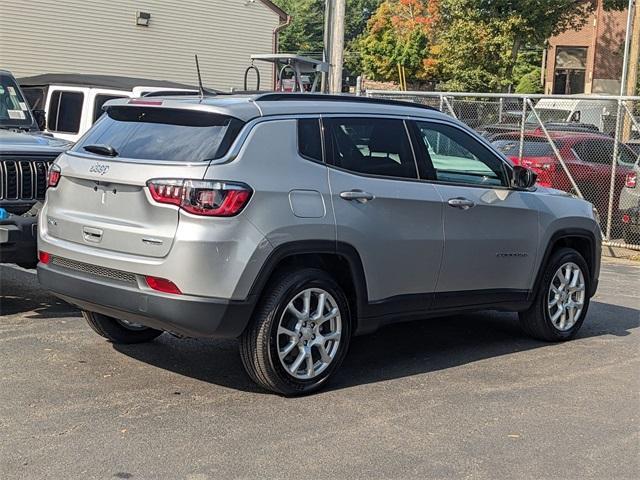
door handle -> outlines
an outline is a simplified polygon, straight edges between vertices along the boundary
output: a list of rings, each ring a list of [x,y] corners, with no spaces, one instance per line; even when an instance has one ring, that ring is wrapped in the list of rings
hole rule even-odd
[[[373,194],[359,190],[353,190],[340,192],[340,198],[350,201],[354,200],[361,203],[365,203],[375,198]]]
[[[475,206],[474,202],[468,199],[461,197],[457,197],[459,198],[452,198],[448,200],[448,205],[453,206],[451,207],[458,208],[463,210],[467,210]]]

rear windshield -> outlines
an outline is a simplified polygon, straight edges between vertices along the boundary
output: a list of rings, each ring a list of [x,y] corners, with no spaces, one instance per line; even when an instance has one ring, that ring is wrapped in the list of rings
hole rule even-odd
[[[533,157],[554,156],[553,148],[552,147],[548,140],[544,139],[535,140],[529,139],[524,140],[523,156]],[[519,139],[502,139],[492,142],[494,146],[506,156],[518,156],[519,154],[520,143]]]
[[[82,139],[74,146],[73,151],[85,152],[84,147],[90,145],[105,145],[113,148],[117,153],[117,157],[136,159],[167,161],[196,162],[220,158],[224,156],[235,139],[243,124],[240,120],[231,117],[205,112],[151,107],[115,106],[107,109],[107,114],[102,116]]]

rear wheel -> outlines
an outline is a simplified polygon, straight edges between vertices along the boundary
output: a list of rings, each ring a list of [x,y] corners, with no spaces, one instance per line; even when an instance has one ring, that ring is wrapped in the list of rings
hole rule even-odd
[[[581,255],[575,250],[568,248],[562,248],[553,254],[544,271],[542,279],[533,304],[527,311],[520,313],[520,322],[525,332],[535,338],[546,341],[558,341],[567,340],[575,336],[582,324],[587,313],[589,302],[589,278],[587,264]]]
[[[118,344],[131,344],[148,342],[154,339],[163,333],[162,331],[143,326],[143,325],[92,312],[82,311],[82,315],[94,331],[111,342]]]
[[[286,395],[293,395],[309,393],[322,387],[340,365],[346,353],[351,333],[351,320],[347,300],[340,286],[324,271],[315,268],[285,272],[274,281],[272,287],[262,296],[251,323],[240,338],[241,357],[245,368],[252,379],[264,388]]]

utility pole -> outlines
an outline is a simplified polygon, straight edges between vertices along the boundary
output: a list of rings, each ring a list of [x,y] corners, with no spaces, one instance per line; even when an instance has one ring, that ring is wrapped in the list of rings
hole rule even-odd
[[[623,58],[623,65],[621,78],[620,95],[622,96],[626,94],[627,90],[627,78],[629,63],[629,49],[632,36],[632,30],[634,29],[633,20],[634,0],[629,0],[627,11],[627,19],[625,40]]]
[[[632,28],[631,43],[629,51],[628,69],[626,91],[626,95],[632,96],[634,95],[640,95],[640,91],[636,92],[636,88],[638,76],[638,72],[640,57],[640,0],[636,0],[634,6],[635,10],[633,24]]]
[[[625,57],[623,61],[623,75],[621,79],[621,95],[633,96],[634,94],[640,95],[636,90],[640,52],[640,0],[630,0],[629,4],[628,19],[627,23],[628,27],[626,38],[625,53]],[[621,139],[624,143],[631,138],[632,130],[632,121],[625,109],[623,112],[623,123],[621,135]],[[625,102],[632,109],[630,102]]]
[[[330,63],[331,41],[331,17],[333,0],[325,0],[324,24],[323,35],[323,62]],[[321,93],[328,93],[329,89],[329,84],[328,73],[323,72],[321,75]]]
[[[345,0],[326,0],[331,4],[330,27],[330,51],[329,60],[330,64],[329,79],[329,89],[330,93],[340,93],[342,88],[342,75],[344,42],[345,12]]]

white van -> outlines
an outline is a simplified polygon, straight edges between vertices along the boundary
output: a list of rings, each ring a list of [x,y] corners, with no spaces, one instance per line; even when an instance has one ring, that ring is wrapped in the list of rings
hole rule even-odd
[[[615,127],[617,103],[613,100],[598,99],[597,95],[589,99],[582,98],[578,99],[568,96],[565,98],[541,98],[534,107],[543,122],[548,123],[574,123],[592,125],[596,126],[601,133],[610,134],[614,131]],[[537,123],[537,119],[532,111],[527,119],[527,123]]]
[[[173,82],[126,77],[101,75],[75,74],[46,74],[17,79],[32,110],[45,110],[46,126],[44,131],[56,137],[75,142],[86,132],[102,113],[102,105],[110,99],[139,97],[152,92],[191,93],[197,94],[197,88]]]

